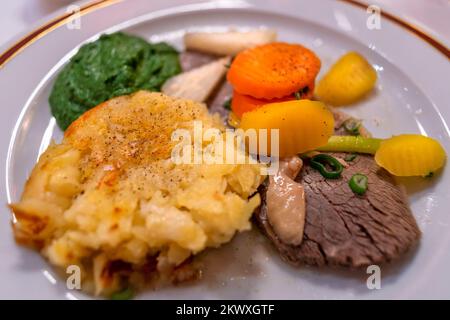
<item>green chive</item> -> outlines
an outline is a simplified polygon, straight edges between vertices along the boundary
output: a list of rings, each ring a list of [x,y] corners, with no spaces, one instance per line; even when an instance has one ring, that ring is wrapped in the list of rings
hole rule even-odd
[[[359,130],[361,125],[361,121],[351,118],[344,121],[343,125],[345,130],[350,134],[355,135],[360,135],[360,131]]]
[[[127,289],[113,293],[110,298],[112,299],[110,300],[128,300],[132,299],[134,295],[134,291],[130,288],[125,288]]]
[[[311,158],[311,167],[312,167],[320,172],[322,176],[328,179],[336,179],[340,177],[343,170],[342,164],[335,158],[329,155],[325,154],[319,154]],[[328,170],[326,166],[328,164],[333,170]]]
[[[224,102],[223,107],[227,110],[231,110],[231,106],[232,100],[233,99],[229,98]]]
[[[430,171],[425,177],[426,178],[432,178],[434,176],[434,172]]]
[[[366,191],[368,187],[368,178],[366,175],[357,173],[353,175],[349,181],[349,186],[354,193],[359,195],[363,195]]]
[[[299,100],[309,92],[309,86],[308,88],[307,86],[302,89],[294,93],[294,97],[295,95],[296,100]]]
[[[235,57],[236,56],[232,56],[230,62],[226,64],[225,65],[225,66],[228,70],[230,68],[233,61]]]
[[[344,159],[345,161],[350,162],[354,160],[357,156],[356,154],[352,153],[353,154],[348,154]]]

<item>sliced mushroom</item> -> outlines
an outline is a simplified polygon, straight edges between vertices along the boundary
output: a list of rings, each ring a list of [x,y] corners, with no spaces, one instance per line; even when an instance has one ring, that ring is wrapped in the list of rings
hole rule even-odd
[[[280,240],[287,244],[298,245],[302,242],[305,222],[305,194],[303,186],[294,180],[302,168],[303,162],[298,156],[292,157],[281,160],[278,172],[269,178],[269,182],[266,201],[267,205],[267,217],[270,224]]]

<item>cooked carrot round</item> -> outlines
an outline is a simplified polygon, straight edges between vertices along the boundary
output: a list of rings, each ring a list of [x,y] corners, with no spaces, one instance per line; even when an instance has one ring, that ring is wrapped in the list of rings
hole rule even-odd
[[[250,96],[241,94],[235,90],[233,94],[231,105],[232,111],[240,118],[245,113],[256,109],[266,104],[286,101],[293,100],[296,98],[292,95],[286,97],[268,100],[261,99],[257,99]]]
[[[260,99],[266,99],[281,98],[292,94],[314,82],[315,77],[319,71],[321,63],[317,56],[310,50],[300,45],[277,42],[255,47],[244,51],[236,56],[231,65],[227,75],[228,80],[239,93],[251,96]]]

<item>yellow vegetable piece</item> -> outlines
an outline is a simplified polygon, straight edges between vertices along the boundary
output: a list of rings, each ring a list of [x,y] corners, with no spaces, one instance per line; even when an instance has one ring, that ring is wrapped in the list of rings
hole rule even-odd
[[[257,109],[243,114],[239,127],[245,130],[255,128],[260,135],[260,129],[268,129],[268,151],[270,155],[270,129],[279,129],[279,154],[281,157],[290,156],[312,150],[318,147],[326,144],[329,138],[334,133],[334,119],[332,114],[322,102],[306,100],[295,100],[284,102],[267,104]]]
[[[316,88],[315,95],[321,100],[327,103],[337,106],[345,105],[353,103],[360,99],[372,90],[377,80],[377,73],[367,60],[359,54],[355,52],[349,52],[343,56],[335,63],[324,77],[320,81]]]
[[[375,155],[375,160],[379,166],[383,167],[392,174],[398,176],[426,176],[433,173],[444,165],[446,159],[446,155],[445,151],[438,141],[425,136],[412,134],[403,134],[383,141],[380,146]]]
[[[228,116],[228,125],[229,125],[234,128],[235,128],[239,127],[240,121],[239,117],[232,111],[231,111]]]

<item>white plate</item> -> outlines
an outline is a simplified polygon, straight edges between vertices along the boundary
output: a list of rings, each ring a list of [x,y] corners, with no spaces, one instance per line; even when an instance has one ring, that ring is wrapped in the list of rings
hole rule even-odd
[[[19,198],[25,181],[39,154],[46,146],[51,138],[59,139],[61,135],[50,115],[47,100],[54,76],[82,43],[95,39],[99,33],[121,30],[142,36],[153,41],[166,40],[178,46],[183,32],[196,29],[223,30],[231,26],[245,29],[263,26],[277,29],[281,40],[301,43],[313,49],[323,61],[322,71],[328,69],[330,63],[346,51],[357,50],[369,59],[377,68],[379,75],[376,93],[358,105],[344,110],[365,120],[365,124],[376,136],[383,137],[401,133],[421,133],[438,139],[450,154],[450,141],[449,137],[450,103],[448,50],[442,49],[444,54],[418,36],[386,18],[382,18],[380,30],[369,30],[366,25],[368,15],[364,9],[344,1],[157,1],[138,0],[119,2],[107,0],[82,11],[81,30],[70,30],[60,23],[46,31],[1,67],[0,79],[2,115],[0,119],[1,159],[5,169],[2,173],[1,200],[4,204]],[[423,233],[420,248],[399,262],[382,268],[382,289],[370,291],[366,285],[367,274],[363,271],[341,272],[304,267],[296,269],[285,264],[257,231],[239,235],[231,244],[208,252],[208,264],[204,280],[191,285],[143,293],[137,298],[210,298],[224,299],[319,298],[361,298],[365,299],[394,298],[450,298],[450,255],[450,215],[449,208],[450,170],[447,168],[431,181],[416,179],[405,179],[412,209]],[[89,298],[80,292],[67,290],[64,282],[38,254],[15,244],[10,226],[11,215],[5,207],[0,219],[0,298]]]

